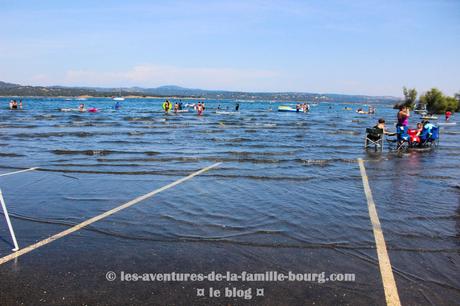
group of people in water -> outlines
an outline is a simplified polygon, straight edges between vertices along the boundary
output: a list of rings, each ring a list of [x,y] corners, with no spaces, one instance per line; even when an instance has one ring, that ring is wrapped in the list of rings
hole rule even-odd
[[[162,106],[163,109],[166,115],[168,113],[172,110],[175,113],[184,112],[182,111],[187,111],[189,110],[184,110],[184,106],[182,102],[175,102],[174,105],[168,100],[165,100],[165,101]],[[185,107],[189,107],[194,109],[200,117],[202,115],[206,109],[205,103],[203,102],[199,102],[195,104],[186,104]],[[239,110],[240,104],[236,102],[235,111],[238,112]],[[222,110],[220,104],[217,108],[217,110]]]
[[[175,114],[184,110],[183,107],[184,107],[182,102],[175,102],[174,105],[168,100],[165,100],[165,101],[162,106],[165,113],[169,113],[172,110]],[[197,111],[198,115],[202,115],[205,109],[205,105],[204,102],[198,102],[197,104],[189,105],[187,103],[186,107],[191,106]]]
[[[369,106],[368,109],[368,111],[364,111],[364,109],[363,108],[359,108],[356,112],[360,114],[375,114],[376,110],[376,108],[372,106]]]
[[[10,100],[9,105],[9,109],[12,110],[22,109],[23,106],[22,102],[22,98],[19,102],[19,103],[15,100]]]
[[[382,130],[384,134],[390,136],[394,136],[400,133],[405,131],[410,138],[409,141],[412,143],[420,143],[420,135],[425,132],[431,133],[429,132],[436,126],[427,120],[423,120],[420,122],[418,122],[415,129],[408,129],[409,124],[410,110],[407,106],[400,106],[399,110],[397,114],[397,121],[396,128],[397,132],[391,132],[387,131],[385,124],[385,120],[382,118],[380,118],[374,128]]]
[[[296,106],[296,112],[309,112],[310,110],[310,105],[306,103],[300,104],[301,103],[297,103]]]
[[[220,103],[217,108],[217,111],[223,111],[221,110],[229,111],[229,106],[225,106],[227,107],[225,109],[221,107]],[[235,112],[238,112],[239,110],[240,104],[238,103],[236,103],[235,108]]]
[[[167,114],[172,108],[175,113],[183,109],[183,103],[181,102],[176,102],[173,107],[172,103],[168,100],[166,100],[163,104],[163,109]]]

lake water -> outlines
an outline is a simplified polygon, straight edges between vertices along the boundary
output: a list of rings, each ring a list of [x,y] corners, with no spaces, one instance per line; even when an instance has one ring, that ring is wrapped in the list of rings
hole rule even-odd
[[[241,102],[238,114],[215,114],[217,106],[233,109],[236,101],[206,101],[205,116],[197,116],[195,112],[165,115],[161,110],[162,100],[138,99],[126,100],[119,111],[112,110],[114,102],[109,99],[90,99],[86,101],[66,101],[62,99],[40,99],[26,100],[22,111],[7,110],[8,98],[0,100],[0,174],[31,167],[39,167],[36,171],[0,177],[0,185],[11,214],[20,245],[24,247],[217,162],[223,162],[220,166],[121,212],[93,224],[88,228],[45,246],[0,267],[0,304],[33,304],[41,299],[47,303],[68,304],[225,304],[229,303],[271,305],[341,304],[384,305],[385,300],[372,230],[357,159],[363,158],[381,222],[402,304],[452,305],[460,299],[460,170],[460,126],[441,126],[440,148],[427,152],[367,152],[363,149],[365,128],[375,125],[378,118],[384,117],[390,130],[394,129],[396,111],[389,105],[378,105],[376,115],[358,115],[354,110],[363,105],[324,103],[312,107],[310,113],[278,113],[277,106],[289,103]],[[138,273],[177,272],[274,271],[352,273],[356,274],[356,282],[329,282],[322,284],[307,282],[207,282],[145,283],[107,282],[106,271]],[[264,295],[247,300],[240,298],[197,296],[197,289],[217,288],[264,289]],[[11,248],[8,230],[1,220],[0,233],[0,257],[9,254]],[[96,113],[60,112],[58,108],[76,108],[80,102],[100,110]],[[419,116],[414,115],[410,122],[414,125]],[[347,106],[353,107],[353,111],[343,110]]]

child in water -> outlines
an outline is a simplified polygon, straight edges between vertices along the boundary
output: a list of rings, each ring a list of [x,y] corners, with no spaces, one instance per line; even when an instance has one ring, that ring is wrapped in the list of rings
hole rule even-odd
[[[204,106],[200,101],[197,106],[197,112],[199,116],[201,116],[204,110]]]
[[[18,108],[18,104],[16,100],[11,100],[9,104],[9,108],[12,110],[17,110]],[[21,107],[19,108],[22,108],[22,103],[21,101]]]

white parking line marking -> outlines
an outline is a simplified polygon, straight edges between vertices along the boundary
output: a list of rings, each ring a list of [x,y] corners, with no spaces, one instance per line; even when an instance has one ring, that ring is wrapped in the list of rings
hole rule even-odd
[[[85,221],[50,237],[24,248],[19,250],[16,252],[0,258],[0,265],[19,257],[47,244],[64,237],[81,229],[89,225],[107,217],[127,208],[132,206],[157,194],[168,189],[169,189],[205,172],[220,165],[221,161],[210,166],[204,168],[187,176],[167,185],[136,198],[128,202],[106,212]]]
[[[381,275],[382,278],[387,305],[396,306],[400,306],[401,304],[397,288],[385,242],[383,233],[371,191],[363,160],[359,157],[358,161],[362,178],[365,194],[367,199],[369,214],[371,221],[376,244],[378,258]]]
[[[23,170],[16,171],[2,174],[0,174],[0,177],[5,176],[21,173],[29,171],[32,171],[37,169],[37,167],[32,167],[34,168],[31,168]]]

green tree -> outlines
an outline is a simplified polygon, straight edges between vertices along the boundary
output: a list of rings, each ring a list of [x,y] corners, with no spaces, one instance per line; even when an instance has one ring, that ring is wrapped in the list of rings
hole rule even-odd
[[[445,96],[441,91],[436,88],[432,88],[431,90],[427,92],[422,96],[420,98],[420,102],[426,105],[429,112],[439,114],[443,113],[448,110],[452,111],[456,111],[459,106],[459,102],[456,98],[452,97]]]
[[[446,97],[445,98],[445,111],[449,110],[450,111],[454,112],[457,111],[458,107],[458,103],[459,104],[456,98],[448,96]]]
[[[456,99],[458,103],[457,107],[456,112],[460,112],[460,92],[459,92],[455,94],[455,99]]]
[[[418,94],[415,88],[409,89],[405,87],[403,87],[404,100],[404,104],[403,105],[412,109],[415,107],[416,97],[417,99],[417,94]]]

